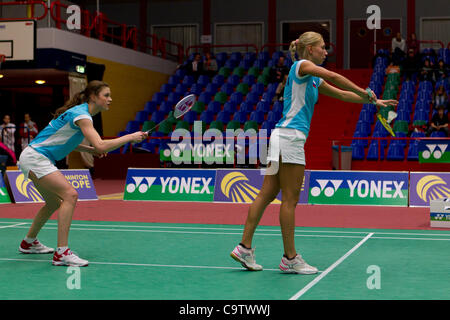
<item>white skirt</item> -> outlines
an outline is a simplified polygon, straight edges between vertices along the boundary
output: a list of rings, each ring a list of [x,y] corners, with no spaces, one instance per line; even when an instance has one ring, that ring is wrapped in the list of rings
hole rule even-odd
[[[22,152],[19,158],[19,168],[23,173],[26,179],[28,179],[30,169],[36,176],[39,179],[55,171],[58,171],[58,168],[46,157],[42,154],[33,149],[32,147],[28,146]]]
[[[281,156],[282,163],[292,163],[297,164],[306,165],[305,156],[304,145],[306,141],[306,137],[304,133],[298,130],[290,128],[275,128],[272,132],[270,137],[267,161],[274,162],[279,162],[280,154]]]

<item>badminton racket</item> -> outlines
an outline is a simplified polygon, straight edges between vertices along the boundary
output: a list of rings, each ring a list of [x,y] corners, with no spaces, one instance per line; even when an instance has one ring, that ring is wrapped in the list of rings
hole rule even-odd
[[[196,100],[196,96],[194,94],[190,94],[182,99],[175,105],[173,113],[173,117],[176,119],[180,118],[190,110],[194,104]],[[168,117],[157,124],[152,128],[145,132],[148,134],[154,130],[167,120],[171,118],[170,115]]]
[[[387,131],[394,137],[395,137],[395,134],[393,130],[388,122],[379,112],[379,108],[377,106],[378,110],[377,117],[380,122]],[[370,88],[365,89],[368,93],[371,100],[373,100],[374,97],[373,92]],[[396,113],[393,117],[394,118],[396,117]],[[376,106],[376,103],[375,104]]]

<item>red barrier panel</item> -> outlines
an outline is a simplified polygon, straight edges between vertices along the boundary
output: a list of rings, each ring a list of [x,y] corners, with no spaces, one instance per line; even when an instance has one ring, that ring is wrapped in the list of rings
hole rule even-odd
[[[17,18],[11,19],[13,18],[0,18],[0,21],[13,20],[28,20],[32,19],[36,20],[40,20],[44,19],[47,15],[48,11],[48,7],[44,1],[37,1],[32,0],[34,1],[18,1],[4,2],[0,2],[0,6],[13,5],[30,5],[34,6],[35,5],[39,5],[43,6],[44,10],[44,12],[41,16],[37,17],[34,16],[34,7],[32,7],[31,14],[32,12],[31,17]]]

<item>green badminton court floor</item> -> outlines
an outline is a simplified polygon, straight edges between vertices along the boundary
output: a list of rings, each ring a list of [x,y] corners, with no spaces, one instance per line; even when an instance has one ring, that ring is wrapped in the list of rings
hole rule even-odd
[[[256,259],[265,269],[260,272],[248,272],[228,256],[240,239],[243,227],[239,225],[215,225],[74,221],[70,233],[70,248],[82,258],[89,260],[89,266],[84,268],[55,267],[51,265],[51,255],[28,255],[19,253],[18,246],[31,224],[31,220],[0,219],[0,300],[18,299],[47,300],[61,299],[78,300],[129,300],[309,300],[350,299],[362,300],[429,299],[450,299],[450,231],[317,228],[296,228],[296,247],[308,263],[319,268],[320,272],[315,275],[302,275],[282,274],[278,268],[282,253],[282,241],[279,227],[265,226],[258,227],[253,244],[256,249]],[[56,246],[56,220],[50,220],[39,235],[40,241],[49,246]]]

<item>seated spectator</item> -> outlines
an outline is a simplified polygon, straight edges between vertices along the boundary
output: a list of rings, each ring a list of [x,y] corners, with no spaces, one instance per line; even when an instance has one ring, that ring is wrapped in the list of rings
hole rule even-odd
[[[420,73],[419,77],[420,81],[431,81],[433,84],[434,87],[435,80],[434,75],[434,71],[431,63],[429,59],[427,59],[429,58],[425,59],[424,63],[420,71]]]
[[[288,76],[289,75],[285,75],[283,81],[279,83],[279,84],[276,90],[275,95],[273,99],[273,102],[278,101],[283,101],[284,99],[284,90],[285,86]]]
[[[413,49],[408,49],[408,53],[405,59],[402,63],[402,71],[406,78],[411,79],[412,79],[413,74],[417,74],[419,71],[419,65],[420,65],[419,61],[420,57],[416,54],[415,54]]]
[[[211,79],[216,74],[218,69],[218,65],[216,59],[212,56],[210,52],[207,52],[205,55],[205,60],[203,64],[204,66],[204,70],[205,74],[209,76]]]
[[[416,37],[416,34],[414,33],[413,32],[410,36],[409,40],[407,42],[408,51],[411,50],[413,50],[414,54],[415,55],[419,53],[420,49],[420,45]]]
[[[284,56],[280,56],[278,61],[276,65],[272,66],[270,70],[269,83],[279,83],[283,82],[285,75],[288,75],[289,71],[288,67],[285,64],[285,58]]]
[[[8,148],[14,152],[15,152],[15,134],[16,128],[15,124],[11,123],[11,119],[9,115],[7,113],[3,118],[3,123],[0,127],[1,133],[1,140]]]
[[[440,106],[444,106],[445,110],[448,111],[449,103],[449,101],[448,96],[443,85],[442,87],[442,85],[438,87],[434,95],[433,103],[435,108],[437,109]]]
[[[396,36],[392,40],[392,46],[391,50],[392,54],[392,61],[393,61],[395,65],[400,65],[400,63],[404,60],[406,52],[406,44],[405,40],[401,37],[401,33],[397,32]]]
[[[38,129],[36,123],[32,121],[30,116],[29,113],[25,113],[24,117],[24,121],[21,125],[19,129],[19,133],[21,137],[21,145],[23,151],[28,145],[30,141],[31,142],[38,133]]]
[[[448,114],[445,114],[445,107],[441,105],[439,106],[438,107],[438,111],[433,117],[430,123],[430,125],[427,133],[429,137],[433,131],[441,131],[445,133],[447,137],[448,135]]]
[[[197,80],[200,75],[204,73],[204,67],[201,56],[199,53],[196,53],[193,60],[187,64],[187,73],[190,75],[195,76],[193,77]]]
[[[448,67],[447,67],[442,59],[440,59],[437,66],[435,70],[435,80],[438,81],[446,78],[450,75],[450,71]]]

